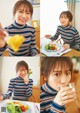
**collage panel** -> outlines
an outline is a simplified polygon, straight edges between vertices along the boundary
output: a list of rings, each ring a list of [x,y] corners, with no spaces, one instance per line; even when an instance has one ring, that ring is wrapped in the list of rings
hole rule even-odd
[[[80,26],[79,28],[80,22],[80,18],[79,14],[80,6],[80,0],[54,0],[56,1],[52,0],[51,1],[47,0],[41,0],[40,5],[41,9],[40,7],[41,14],[40,12],[40,26],[41,30],[40,34],[40,42],[41,50],[40,48],[41,54],[41,56],[72,56],[80,56]],[[43,9],[46,8],[46,10]]]
[[[24,0],[0,0],[0,15],[1,13],[0,20],[0,113],[80,113],[80,13],[79,15],[80,9],[80,0]]]
[[[40,0],[5,0],[1,0],[0,3],[0,13],[2,16],[0,18],[0,56],[35,56],[39,54],[40,50]]]
[[[0,113],[33,113],[40,112],[40,81],[40,58],[38,57],[7,57],[0,57],[0,109],[1,109]]]
[[[41,69],[40,84],[41,88],[40,89],[40,113],[80,113],[80,57],[42,57],[41,60]]]

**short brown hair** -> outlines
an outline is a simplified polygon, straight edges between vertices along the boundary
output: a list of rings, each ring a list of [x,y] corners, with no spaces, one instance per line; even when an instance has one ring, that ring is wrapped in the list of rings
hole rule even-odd
[[[24,8],[25,6],[29,7],[29,9],[32,17],[33,11],[33,7],[31,3],[27,0],[20,0],[16,2],[13,8],[13,16],[14,16],[16,12],[22,4],[23,6],[24,4]]]
[[[22,66],[24,66],[28,72],[29,69],[28,64],[24,61],[23,60],[18,62],[17,61],[16,68],[16,72],[18,72],[19,68]]]
[[[41,75],[44,75],[42,76],[48,77],[49,76],[51,71],[55,69],[57,64],[62,66],[61,67],[61,68],[65,68],[64,67],[66,64],[69,68],[69,69],[71,72],[72,73],[73,68],[73,64],[71,58],[69,57],[44,57],[41,63]]]
[[[64,11],[60,14],[59,19],[62,15],[66,15],[69,19],[70,23],[72,21],[73,17],[72,13],[69,11]]]

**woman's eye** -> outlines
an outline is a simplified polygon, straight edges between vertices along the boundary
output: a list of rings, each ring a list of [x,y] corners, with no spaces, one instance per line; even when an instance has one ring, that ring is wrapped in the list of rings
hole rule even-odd
[[[71,72],[67,72],[66,75],[71,75]]]
[[[18,12],[23,13],[23,11],[20,11]]]
[[[30,14],[30,12],[26,12],[26,14]]]
[[[60,73],[55,73],[57,74],[53,74],[56,76],[60,76]]]
[[[68,19],[66,16],[65,19]]]

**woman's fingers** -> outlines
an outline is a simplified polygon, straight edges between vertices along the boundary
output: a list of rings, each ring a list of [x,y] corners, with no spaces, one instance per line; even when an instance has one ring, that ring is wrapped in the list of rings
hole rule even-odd
[[[27,85],[29,83],[29,79],[27,74],[24,78],[24,81]]]
[[[67,95],[71,95],[70,94],[72,95],[77,92],[73,92],[72,89],[71,90],[67,90],[61,93],[61,95],[62,97]]]
[[[74,93],[75,94],[70,93],[70,94],[65,95],[67,96],[62,96],[61,99],[63,101],[70,99],[76,99],[76,94]]]
[[[53,36],[48,34],[44,36],[47,38],[51,38]]]
[[[6,33],[3,33],[5,32],[1,29],[3,28],[0,28],[0,37],[1,39],[6,37]]]
[[[63,101],[61,101],[62,105],[64,105],[75,100],[77,98],[71,98]]]
[[[3,96],[1,94],[0,99],[1,102],[3,100]]]
[[[62,105],[64,105],[75,100],[76,98],[76,92],[74,91],[72,91],[72,89],[68,87],[64,87],[61,89],[60,96],[60,100]]]

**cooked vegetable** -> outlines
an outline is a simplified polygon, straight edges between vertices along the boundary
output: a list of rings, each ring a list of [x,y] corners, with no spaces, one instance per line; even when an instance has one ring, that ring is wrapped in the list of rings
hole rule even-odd
[[[19,102],[9,102],[11,103],[7,103],[6,110],[7,108],[8,113],[20,113],[24,112],[29,109],[29,106],[27,104],[26,106],[22,104]]]
[[[55,44],[47,44],[45,47],[46,50],[57,50],[57,48]]]
[[[15,107],[13,103],[7,103],[7,107],[6,108],[9,113],[15,113]]]

